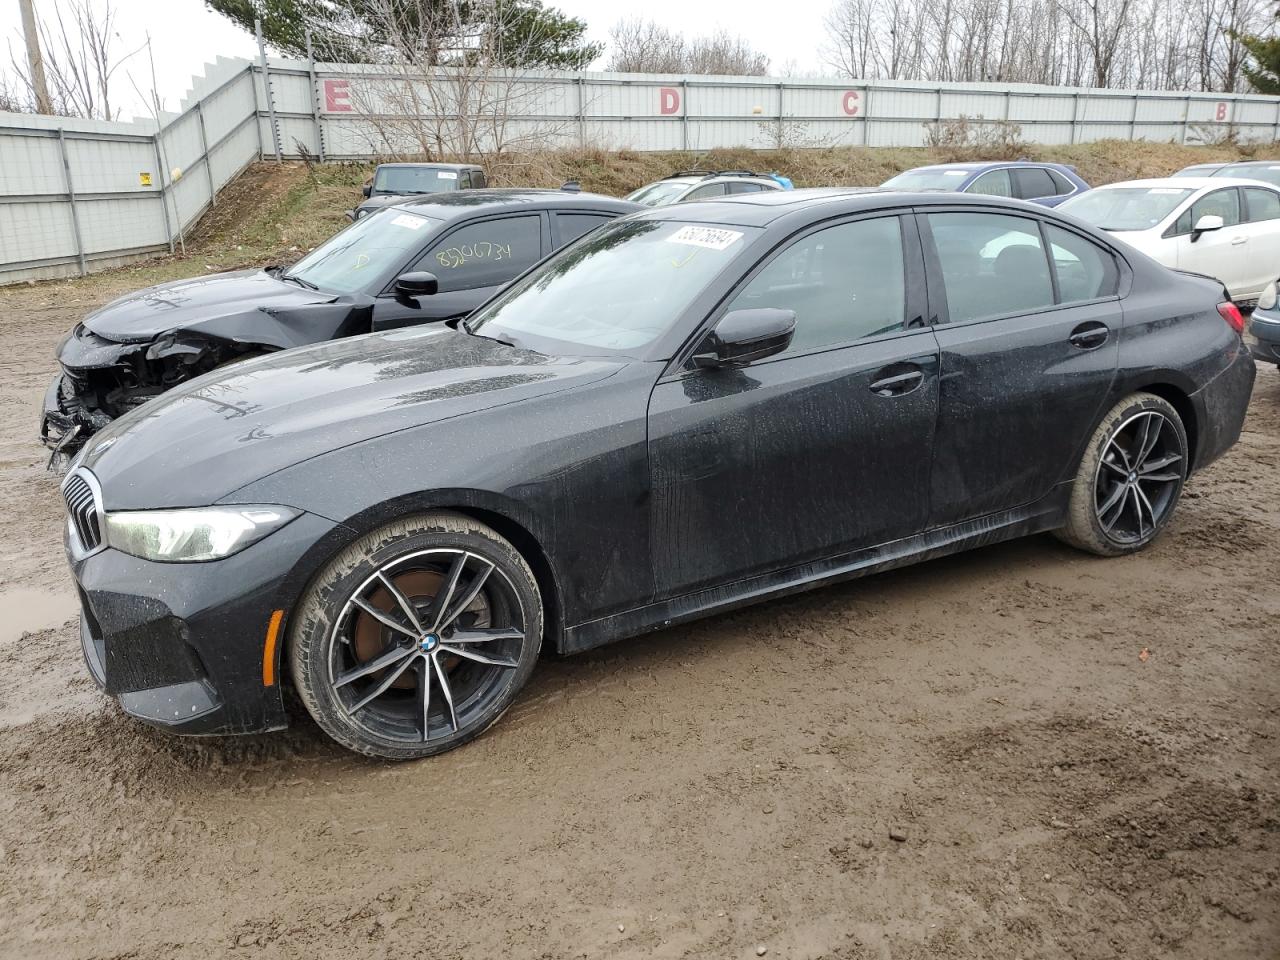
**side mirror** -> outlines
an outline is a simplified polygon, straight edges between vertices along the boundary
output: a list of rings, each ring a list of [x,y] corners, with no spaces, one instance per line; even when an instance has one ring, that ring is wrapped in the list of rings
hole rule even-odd
[[[581,193],[581,186],[579,181],[575,180],[568,180],[562,184],[560,189],[566,192],[577,193]]]
[[[696,367],[717,367],[727,365],[744,365],[780,353],[790,345],[796,327],[796,313],[791,310],[772,308],[739,309],[727,313],[707,335],[699,349],[692,359]]]
[[[362,188],[362,193],[365,198],[369,198],[371,196],[372,188],[372,182],[364,184]]]
[[[395,288],[397,294],[405,297],[434,296],[438,290],[438,279],[434,274],[424,271],[414,271],[402,275],[396,279]]]
[[[1191,235],[1191,242],[1195,242],[1202,233],[1220,230],[1224,227],[1224,221],[1221,216],[1209,214],[1204,214],[1195,223]]]

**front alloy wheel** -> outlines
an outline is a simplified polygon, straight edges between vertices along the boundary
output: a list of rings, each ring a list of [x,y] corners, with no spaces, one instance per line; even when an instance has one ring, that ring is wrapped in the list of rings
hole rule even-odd
[[[339,742],[362,753],[396,759],[426,756],[456,747],[482,732],[505,710],[532,670],[540,646],[542,613],[535,579],[518,551],[488,527],[460,515],[437,513],[394,523],[367,535],[333,560],[317,578],[291,630],[291,657],[300,697],[320,726]]]

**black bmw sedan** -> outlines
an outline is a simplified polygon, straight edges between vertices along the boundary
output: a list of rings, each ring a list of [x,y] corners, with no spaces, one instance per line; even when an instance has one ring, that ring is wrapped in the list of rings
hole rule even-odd
[[[117,416],[198,375],[260,354],[347,336],[462,317],[542,257],[620,215],[641,209],[640,205],[604,196],[557,190],[464,190],[417,199],[406,197],[343,230],[291,266],[215,274],[153,286],[119,298],[86,317],[57,346],[60,371],[46,390],[40,432],[43,443],[57,451],[70,451]]]
[[[91,674],[130,714],[178,733],[249,733],[286,725],[280,685],[289,681],[321,728],[349,749],[393,759],[431,755],[471,740],[499,717],[528,678],[543,647],[567,654],[743,604],[1043,530],[1102,557],[1147,547],[1171,519],[1187,476],[1217,458],[1238,439],[1255,375],[1237,312],[1218,282],[1172,272],[1095,230],[1038,205],[967,196],[797,191],[656,209],[610,223],[527,272],[462,324],[398,329],[279,353],[192,381],[119,420],[89,443],[66,478],[67,546],[83,606],[81,638]]]

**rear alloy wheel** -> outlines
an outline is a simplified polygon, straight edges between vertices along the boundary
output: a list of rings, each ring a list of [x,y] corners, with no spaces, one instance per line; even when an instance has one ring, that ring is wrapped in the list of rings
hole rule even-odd
[[[343,551],[318,575],[291,628],[291,662],[300,697],[319,725],[338,742],[361,753],[393,759],[411,759],[443,752],[476,737],[502,714],[531,673],[540,647],[542,627],[541,601],[533,574],[517,551],[489,527],[457,514],[436,513],[399,521],[372,532]]]
[[[1116,556],[1141,550],[1159,534],[1175,510],[1187,474],[1188,456],[1185,428],[1176,410],[1166,401],[1153,394],[1137,393],[1121,401],[1109,412],[1094,435],[1079,468],[1072,490],[1068,523],[1058,534],[1067,543],[1100,555]]]

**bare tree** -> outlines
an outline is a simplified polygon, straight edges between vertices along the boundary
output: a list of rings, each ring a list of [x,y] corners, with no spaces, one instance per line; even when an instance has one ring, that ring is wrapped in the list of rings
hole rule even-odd
[[[99,7],[90,0],[59,0],[49,5],[53,12],[38,21],[38,31],[44,52],[43,65],[49,88],[52,112],[61,115],[110,120],[118,119],[120,111],[113,103],[113,81],[122,65],[142,47],[120,55],[115,49],[120,37],[115,26],[117,11],[110,0],[105,0]],[[30,102],[34,108],[36,88],[29,64],[19,59],[10,44],[9,54],[12,71],[25,92],[20,102]]]
[[[365,9],[368,23],[384,38],[385,48],[376,64],[351,80],[352,102],[365,121],[372,151],[379,154],[467,160],[505,156],[564,141],[568,123],[536,119],[554,111],[540,101],[547,88],[526,72],[504,65],[521,62],[522,51],[509,48],[513,33],[502,20],[511,7],[494,2],[478,17],[477,5],[443,4],[410,6],[396,0],[369,0]],[[537,45],[546,38],[526,32],[520,42]],[[450,38],[444,46],[439,38]]]
[[[753,48],[742,38],[722,30],[710,36],[689,39],[652,21],[635,18],[618,22],[611,31],[609,69],[620,72],[701,74],[708,75],[762,76],[768,72],[769,57]]]
[[[1238,91],[1247,87],[1243,74],[1246,51],[1236,36],[1265,31],[1275,0],[836,0],[826,19],[827,37],[821,52],[826,63],[844,75],[859,78],[1026,82],[1054,85]]]

